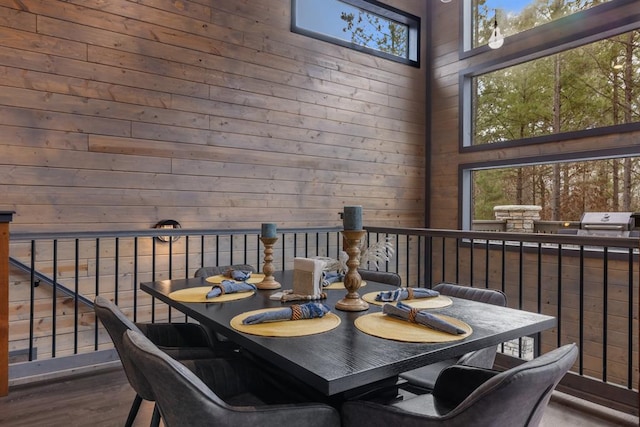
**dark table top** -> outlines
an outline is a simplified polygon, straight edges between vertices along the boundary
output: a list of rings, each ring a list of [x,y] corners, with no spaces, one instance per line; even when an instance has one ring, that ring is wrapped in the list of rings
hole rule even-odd
[[[354,325],[354,321],[358,316],[382,310],[380,306],[370,305],[369,310],[361,312],[346,312],[334,309],[336,302],[345,296],[346,290],[327,290],[328,298],[322,302],[329,306],[341,319],[340,325],[333,330],[319,334],[300,337],[262,337],[238,332],[230,326],[230,319],[239,314],[256,309],[288,306],[297,302],[284,303],[269,299],[270,295],[279,290],[258,290],[254,296],[244,299],[222,303],[185,303],[174,301],[167,296],[170,292],[188,287],[211,286],[203,278],[142,282],[141,289],[227,337],[251,352],[283,369],[327,396],[333,396],[396,377],[400,373],[429,364],[545,330],[555,326],[557,321],[554,317],[451,297],[453,304],[445,308],[432,310],[464,321],[473,328],[473,334],[463,340],[444,343],[406,343],[374,337],[359,331]],[[367,281],[367,285],[359,290],[360,295],[375,291],[394,289],[387,285]],[[291,288],[292,271],[275,273],[277,279],[286,290]]]

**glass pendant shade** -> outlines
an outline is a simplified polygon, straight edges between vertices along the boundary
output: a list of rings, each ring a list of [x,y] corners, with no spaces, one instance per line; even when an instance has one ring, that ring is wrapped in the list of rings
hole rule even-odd
[[[496,25],[488,42],[489,47],[492,49],[496,49],[500,48],[503,44],[504,42],[504,38],[501,33],[499,27]]]
[[[490,37],[488,41],[488,46],[492,49],[497,49],[501,47],[504,43],[504,39],[498,26],[497,15],[497,10],[494,17],[494,28]]]

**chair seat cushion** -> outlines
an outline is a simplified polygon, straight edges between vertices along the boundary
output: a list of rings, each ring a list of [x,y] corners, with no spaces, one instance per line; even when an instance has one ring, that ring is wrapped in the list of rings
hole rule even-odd
[[[407,381],[410,385],[428,390],[432,390],[433,389],[438,376],[442,370],[457,363],[458,358],[452,358],[421,367],[410,371],[405,372],[399,375],[399,377]]]
[[[392,406],[401,409],[405,411],[423,415],[432,416],[436,417],[445,415],[456,407],[454,405],[436,397],[432,394],[428,393],[397,402],[391,405]]]

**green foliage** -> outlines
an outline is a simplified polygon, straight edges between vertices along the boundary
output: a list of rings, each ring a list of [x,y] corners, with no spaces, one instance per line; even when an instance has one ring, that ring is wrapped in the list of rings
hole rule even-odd
[[[482,171],[474,174],[474,180],[473,184],[474,194],[474,209],[473,218],[481,220],[490,220],[494,219],[494,206],[512,203],[509,199],[504,187],[505,179],[511,172],[505,169],[495,169]]]
[[[342,30],[347,33],[351,33],[351,41],[355,44],[379,50],[379,51],[406,58],[408,54],[408,42],[409,32],[407,26],[365,11],[360,10],[356,19],[355,13],[341,12],[341,19],[348,25]]]

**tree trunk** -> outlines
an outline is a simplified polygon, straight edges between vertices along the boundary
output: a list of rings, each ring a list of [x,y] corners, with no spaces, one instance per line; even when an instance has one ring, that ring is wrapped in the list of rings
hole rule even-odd
[[[554,104],[553,125],[555,133],[560,133],[561,129],[560,113],[561,103],[560,90],[561,92],[560,74],[561,70],[560,63],[560,59],[559,55],[554,55],[554,72],[555,76],[554,81],[554,96],[553,100]],[[560,220],[561,214],[561,196],[560,187],[561,183],[560,170],[560,165],[554,162],[553,167],[552,190],[552,198],[551,202],[552,206],[552,216],[551,220],[555,221]]]
[[[624,123],[632,123],[632,99],[633,77],[633,31],[627,35],[627,40],[625,43],[625,60],[623,77],[624,89]],[[627,156],[624,160],[623,210],[628,212],[631,211],[631,199],[632,185],[631,181],[632,175],[632,161]]]

